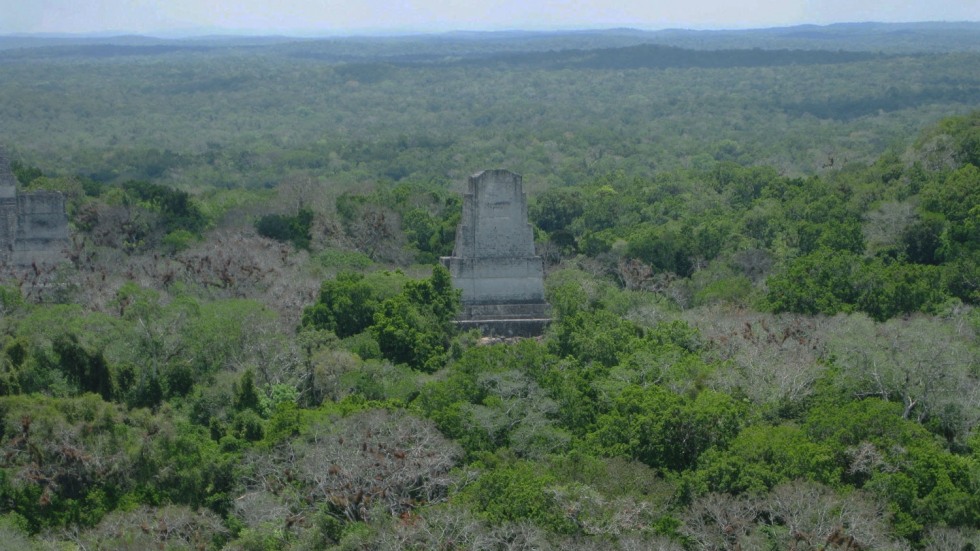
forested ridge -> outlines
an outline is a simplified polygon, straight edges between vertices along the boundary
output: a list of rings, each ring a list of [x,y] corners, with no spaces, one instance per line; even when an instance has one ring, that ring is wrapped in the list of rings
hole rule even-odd
[[[961,26],[911,26],[887,49],[861,47],[865,39],[899,29],[867,25],[710,35],[634,32],[479,35],[336,40],[234,39],[85,41],[5,39],[20,46],[0,50],[0,127],[20,190],[59,190],[65,195],[72,234],[65,264],[0,269],[0,543],[16,549],[795,549],[969,550],[980,543],[980,107],[980,58],[967,39],[949,47]],[[522,172],[554,321],[541,338],[493,342],[454,327],[459,297],[437,258],[452,252],[466,174],[495,166]],[[839,37],[851,50],[809,47]],[[692,48],[688,41],[709,39],[722,48]]]

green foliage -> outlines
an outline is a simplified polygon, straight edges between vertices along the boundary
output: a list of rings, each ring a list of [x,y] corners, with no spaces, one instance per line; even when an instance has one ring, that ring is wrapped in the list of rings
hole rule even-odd
[[[10,169],[19,183],[24,186],[28,186],[35,180],[43,176],[41,169],[37,167],[25,165],[20,161],[14,160],[10,162]]]
[[[240,411],[248,409],[260,414],[261,406],[261,400],[259,392],[254,382],[254,376],[251,370],[246,370],[242,377],[235,394],[234,401],[234,408]]]
[[[313,212],[308,209],[300,209],[296,215],[270,214],[260,217],[255,223],[256,230],[260,235],[283,242],[290,242],[299,249],[309,249],[311,237],[311,226],[313,219]]]
[[[956,526],[973,523],[980,509],[975,489],[977,482],[976,465],[971,459],[945,451],[921,426],[901,418],[901,406],[874,399],[866,399],[839,405],[829,405],[812,409],[804,428],[810,437],[824,441],[835,456],[836,463],[845,474],[843,480],[858,487],[866,488],[886,499],[896,516],[896,526],[904,537],[917,537],[925,524],[946,523]]]
[[[177,229],[166,234],[161,241],[162,245],[171,252],[178,252],[187,249],[190,245],[196,241],[197,237],[191,232],[185,229]]]
[[[518,346],[480,346],[465,350],[459,358],[450,363],[445,377],[428,383],[422,388],[411,405],[435,421],[441,431],[458,441],[472,458],[507,446],[518,456],[536,458],[566,450],[571,442],[571,431],[582,427],[573,428],[561,422],[562,410],[559,394],[553,391],[561,372],[550,365],[556,360],[546,353],[545,347],[533,341],[522,341]],[[573,406],[586,408],[590,405],[578,402]]]
[[[657,386],[642,388],[633,386],[625,389],[614,400],[610,411],[598,418],[595,431],[589,437],[590,444],[599,454],[612,456],[619,455],[635,459],[656,468],[679,471],[692,468],[701,454],[713,447],[724,447],[739,431],[745,410],[729,396],[711,391],[703,391],[691,400]]]
[[[25,361],[28,356],[30,344],[25,338],[20,338],[16,339],[11,339],[6,342],[2,350],[2,356],[0,356],[0,366],[2,366],[2,375],[0,375],[0,395],[10,395],[20,393],[21,389],[20,371],[25,367]]]
[[[922,189],[923,208],[929,212],[938,213],[948,222],[945,239],[976,249],[976,223],[978,208],[980,208],[980,187],[980,168],[970,163],[949,174],[943,181],[935,180]],[[957,251],[947,251],[951,255]]]
[[[251,442],[262,440],[265,434],[265,427],[262,419],[256,411],[252,409],[245,409],[237,412],[234,416],[231,423],[231,434],[238,439]],[[225,439],[222,439],[223,451],[231,451],[235,450],[236,446],[231,446],[226,443]]]
[[[942,218],[933,214],[925,216],[904,229],[901,236],[901,242],[903,251],[910,262],[920,264],[937,265],[942,262],[942,236],[946,226]]]
[[[361,253],[334,249],[326,249],[316,254],[314,258],[317,264],[328,269],[351,270],[362,270],[370,268],[373,262],[369,257]]]
[[[401,294],[383,301],[374,316],[374,322],[370,328],[385,358],[397,363],[406,363],[414,368],[426,371],[433,371],[441,367],[449,347],[451,337],[455,331],[453,322],[460,303],[460,291],[453,288],[448,270],[440,265],[433,268],[431,279],[407,282]]]
[[[768,279],[769,291],[765,302],[774,312],[793,312],[809,314],[831,314],[860,310],[882,321],[898,315],[919,311],[929,311],[945,301],[948,297],[936,283],[942,273],[941,269],[931,266],[890,261],[878,258],[861,260],[851,253],[823,248],[811,254],[800,257],[791,262],[787,270]]]
[[[933,311],[949,298],[936,282],[941,280],[942,270],[933,266],[885,261],[877,259],[865,263],[850,284],[857,288],[859,294],[855,299],[855,307],[880,322],[904,314],[908,314],[919,311]]]
[[[659,226],[642,228],[629,237],[626,254],[630,257],[639,259],[648,264],[658,271],[670,272],[684,276],[691,275],[693,251],[687,235],[675,229]]]
[[[90,45],[73,49],[27,49],[5,53],[8,80],[2,91],[8,103],[3,116],[21,148],[46,161],[45,170],[80,172],[105,183],[135,179],[168,180],[195,187],[264,186],[290,171],[314,171],[345,186],[379,178],[427,182],[488,160],[513,166],[530,181],[568,184],[620,169],[634,176],[695,165],[697,159],[777,164],[781,173],[813,173],[831,155],[863,163],[874,159],[888,143],[907,139],[908,128],[932,123],[939,113],[960,112],[971,107],[976,85],[961,76],[976,68],[975,56],[961,51],[964,29],[866,33],[855,43],[830,29],[825,33],[844,49],[860,48],[860,53],[796,49],[826,47],[826,38],[774,37],[658,37],[689,49],[641,43],[652,38],[616,32],[603,36],[554,35],[538,40],[495,41],[451,40],[440,48],[424,36],[368,45],[358,39],[249,45],[257,55],[243,61],[238,44],[176,45],[156,56],[147,46]],[[923,32],[942,35],[943,52],[921,57],[868,54],[901,36],[913,37],[899,49],[916,52]],[[85,90],[78,94],[24,88],[22,82],[40,82],[50,70],[57,70],[68,90]],[[509,75],[490,92],[472,80],[471,73],[492,67]],[[969,123],[942,129],[957,136],[957,153],[970,151]],[[153,124],[153,132],[136,132],[131,125],[134,115]],[[415,56],[428,62],[407,67],[392,57]],[[431,97],[433,81],[446,85],[435,104]],[[350,133],[323,133],[329,127],[350,129]],[[331,61],[311,69],[310,58]],[[533,97],[523,93],[530,86],[542,91]],[[716,88],[731,91],[723,97],[710,94]],[[582,58],[571,54],[575,49],[591,52]],[[473,97],[491,100],[474,106]],[[583,69],[597,78],[580,78]],[[290,133],[291,140],[272,139]]]
[[[547,281],[546,292],[546,298],[548,302],[552,307],[552,313],[558,322],[567,317],[571,317],[579,313],[581,310],[589,308],[590,297],[582,286],[574,282],[560,283],[555,283],[561,276],[551,278]]]
[[[749,278],[742,276],[733,276],[728,278],[718,279],[709,283],[696,291],[693,299],[694,305],[708,305],[716,303],[746,303],[752,292],[752,283]]]
[[[344,348],[363,360],[381,359],[383,357],[377,340],[373,334],[369,331],[365,331],[346,338],[340,343]]]
[[[338,337],[345,338],[363,332],[374,323],[374,316],[382,302],[397,295],[407,278],[399,273],[382,272],[369,276],[352,272],[340,272],[334,279],[323,281],[317,303],[304,309],[302,321],[303,326],[333,331]]]
[[[235,456],[221,451],[217,442],[212,439],[205,427],[179,422],[145,443],[140,451],[135,467],[139,476],[148,483],[160,500],[186,504],[196,507],[207,506],[219,511],[227,510],[230,497],[228,493],[233,482],[233,470],[237,461]]]
[[[442,187],[430,183],[402,182],[395,185],[384,184],[373,193],[367,195],[343,194],[336,201],[337,213],[349,231],[362,241],[359,245],[370,252],[368,256],[375,256],[383,245],[377,241],[394,238],[389,233],[396,224],[400,226],[419,263],[428,264],[437,262],[439,257],[451,255],[456,231],[461,216],[461,202],[458,195],[449,193]]]
[[[713,448],[700,457],[696,470],[691,471],[685,480],[687,491],[696,495],[712,492],[764,494],[779,484],[800,479],[808,479],[832,485],[839,481],[842,470],[831,447],[818,441],[811,440],[802,429],[794,425],[787,424],[776,426],[757,425],[745,428],[724,448]]]
[[[980,113],[974,112],[966,116],[945,118],[919,138],[918,148],[924,148],[929,142],[937,138],[947,138],[950,142],[948,147],[955,161],[961,165],[970,164],[976,167],[980,167],[980,134],[978,122],[980,118]]]
[[[842,392],[859,396],[875,396],[902,404],[902,417],[921,421],[946,438],[951,445],[960,445],[969,430],[974,407],[968,400],[963,400],[964,390],[974,387],[976,353],[970,338],[955,329],[956,325],[923,316],[891,320],[879,325],[860,315],[838,319],[828,336],[828,353],[840,370],[834,380]]]
[[[569,228],[575,219],[582,215],[584,208],[584,203],[581,193],[575,189],[552,188],[539,195],[529,210],[529,218],[541,229],[550,233],[561,231]]]
[[[58,336],[53,344],[53,351],[57,358],[57,367],[65,376],[69,383],[77,387],[82,392],[94,392],[100,394],[105,401],[111,400],[113,392],[113,383],[111,374],[105,358],[101,353],[87,350],[80,345],[78,339],[74,334]]]
[[[517,462],[510,465],[501,465],[485,472],[472,484],[466,488],[464,496],[486,519],[495,524],[528,520],[550,531],[561,533],[573,531],[574,525],[565,516],[557,501],[546,490],[558,482],[550,475],[541,472],[533,463]]]
[[[453,210],[444,218],[432,216],[427,210],[420,208],[412,209],[405,214],[402,223],[407,238],[419,252],[417,258],[420,263],[429,263],[437,261],[440,256],[451,256],[455,234],[460,218],[458,202],[453,202],[445,208]]]
[[[268,444],[273,445],[283,442],[287,439],[298,435],[302,427],[303,419],[303,412],[300,410],[295,402],[282,402],[277,405],[266,427],[265,434],[265,439]]]
[[[355,369],[340,376],[340,383],[353,394],[370,400],[400,402],[408,402],[417,392],[416,373],[408,367],[400,364],[396,365],[386,362],[369,359],[361,364]]]
[[[596,362],[606,367],[610,367],[618,363],[631,350],[642,334],[639,327],[606,310],[591,311],[580,311],[564,317],[554,326],[549,343],[553,352],[560,356],[573,357],[583,363]]]
[[[8,392],[42,392],[52,395],[66,396],[95,391],[108,400],[124,389],[119,387],[114,372],[105,355],[107,344],[117,328],[113,320],[103,316],[85,316],[72,306],[37,308],[14,324],[15,335],[20,335],[5,344],[4,351],[8,361],[5,377]]]
[[[199,208],[187,192],[173,189],[165,186],[144,181],[131,180],[122,184],[122,189],[131,197],[150,210],[160,212],[166,233],[182,229],[198,235],[206,227],[208,222]]]
[[[213,373],[220,368],[227,367],[245,346],[255,330],[275,324],[277,315],[257,301],[240,299],[219,301],[201,304],[188,301],[183,304],[170,304],[175,311],[172,315],[184,316],[181,336],[184,347],[182,351],[181,363],[189,368],[195,377],[200,375]]]
[[[839,252],[826,249],[821,249],[811,254],[801,257],[793,261],[785,272],[771,277],[768,282],[769,290],[767,301],[774,312],[796,312],[810,314],[834,314],[850,307],[856,297],[850,283],[850,276],[855,269],[858,259],[852,254]]]
[[[59,399],[40,396],[22,397],[7,397],[0,399],[0,443],[12,454],[0,470],[0,494],[3,498],[5,512],[12,511],[26,518],[31,531],[70,524],[92,525],[114,507],[123,494],[133,487],[135,481],[133,449],[139,445],[140,437],[137,430],[122,423],[124,411],[104,402],[97,395],[89,394],[77,398]]]
[[[777,172],[770,167],[744,167],[732,162],[720,162],[710,172],[710,179],[715,190],[730,196],[729,201],[736,205],[748,206],[762,195],[763,191],[779,179]]]
[[[18,146],[46,164],[12,167],[24,188],[61,191],[76,231],[68,266],[28,269],[0,285],[0,534],[13,547],[44,546],[32,533],[86,547],[300,548],[516,546],[770,548],[828,545],[836,527],[863,548],[923,547],[973,538],[980,517],[976,347],[980,228],[977,114],[944,118],[907,149],[909,128],[968,107],[979,57],[971,53],[904,56],[778,51],[691,51],[636,46],[642,32],[496,41],[419,39],[254,45],[230,55],[222,44],[161,56],[110,45],[111,63],[81,47],[47,49],[44,63],[32,63],[32,49],[3,51],[0,115]],[[492,344],[453,330],[459,297],[443,267],[418,282],[399,272],[358,273],[377,262],[430,264],[451,251],[460,213],[462,168],[489,161],[522,173],[549,268],[546,283],[554,320],[543,338]],[[239,231],[241,220],[253,220],[260,234],[308,249],[314,218],[324,250],[309,256]],[[295,301],[309,296],[308,279],[336,273],[301,315]],[[141,116],[153,121],[154,133],[131,133]],[[498,78],[491,88],[473,75],[491,67]],[[379,52],[422,60],[421,64],[375,58]],[[226,270],[222,286],[207,283],[208,271]],[[57,72],[59,86],[23,86],[48,80]]]
[[[674,346],[691,353],[701,351],[703,340],[698,330],[685,322],[674,320],[659,323],[645,332],[645,339],[655,348]]]
[[[6,316],[11,315],[20,310],[28,308],[27,304],[18,288],[4,285],[0,285],[0,311]]]

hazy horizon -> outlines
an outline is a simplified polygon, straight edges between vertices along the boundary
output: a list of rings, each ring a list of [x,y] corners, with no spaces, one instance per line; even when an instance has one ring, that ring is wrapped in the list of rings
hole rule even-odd
[[[93,35],[141,34],[163,36],[189,36],[206,34],[316,36],[367,34],[384,35],[437,33],[460,31],[562,31],[623,28],[651,31],[668,29],[731,30],[863,22],[894,23],[941,22],[975,22],[980,20],[980,0],[911,1],[895,5],[887,0],[869,0],[858,5],[844,0],[814,1],[749,0],[736,4],[718,0],[696,0],[682,4],[662,2],[619,2],[610,4],[599,0],[558,1],[554,0],[505,0],[491,4],[467,0],[446,5],[435,0],[373,0],[347,4],[332,0],[213,0],[204,4],[197,0],[172,0],[166,3],[149,0],[35,0],[28,5],[20,0],[0,0],[0,34]]]
[[[0,32],[0,36],[14,37],[61,38],[107,38],[128,36],[167,39],[222,37],[289,38],[312,39],[338,37],[348,38],[365,37],[387,37],[461,34],[528,33],[578,33],[620,31],[653,32],[675,31],[698,32],[723,32],[756,31],[801,27],[812,27],[821,28],[850,25],[958,25],[980,25],[980,21],[917,21],[895,22],[867,21],[846,21],[824,24],[801,23],[752,27],[720,27],[716,28],[672,27],[645,28],[634,26],[617,26],[533,28],[465,29],[428,30],[424,29],[347,29],[340,31],[304,31],[247,29],[211,27],[141,31],[118,29],[109,29],[98,31],[60,32]]]

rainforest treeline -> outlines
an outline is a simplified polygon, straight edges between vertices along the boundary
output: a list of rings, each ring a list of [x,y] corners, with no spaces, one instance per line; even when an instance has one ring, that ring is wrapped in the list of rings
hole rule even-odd
[[[584,48],[579,36],[564,53],[512,52],[498,45],[462,59],[327,61],[291,54],[317,45],[301,44],[97,55],[68,46],[0,55],[0,89],[28,88],[0,106],[0,121],[11,129],[10,165],[22,190],[59,190],[66,198],[72,241],[62,265],[0,268],[0,542],[18,549],[659,549],[663,550],[804,549],[968,550],[980,539],[980,115],[976,110],[976,53],[796,52],[815,63],[722,64],[665,68],[512,62],[513,55],[573,60],[655,54],[667,47],[630,44]],[[523,173],[553,321],[540,339],[494,340],[455,328],[460,295],[437,259],[452,252],[466,173],[500,165]],[[742,59],[751,48],[691,55],[692,59]],[[778,47],[758,58],[782,60],[796,50]],[[833,92],[833,83],[857,75],[864,80]],[[892,92],[873,83],[901,73]],[[786,107],[821,104],[827,113]],[[447,85],[493,77],[469,88]],[[934,95],[917,78],[947,90]],[[57,68],[65,79],[41,77]]]

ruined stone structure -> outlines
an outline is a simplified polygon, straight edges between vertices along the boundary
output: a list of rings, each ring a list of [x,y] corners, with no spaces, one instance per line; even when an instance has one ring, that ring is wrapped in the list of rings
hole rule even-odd
[[[4,152],[0,148],[0,266],[29,266],[33,264],[50,264],[63,260],[68,242],[68,227],[63,194],[56,192],[43,191],[28,193],[17,193],[16,181]]]
[[[506,170],[487,170],[471,176],[468,182],[468,191],[464,194],[462,219],[457,231],[453,255],[441,259],[451,273],[453,284],[462,291],[462,313],[457,321],[463,329],[478,328],[486,336],[533,336],[541,333],[549,321],[549,309],[544,297],[542,258],[534,254],[533,232],[528,220],[526,197],[523,192],[521,176]]]

